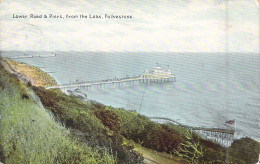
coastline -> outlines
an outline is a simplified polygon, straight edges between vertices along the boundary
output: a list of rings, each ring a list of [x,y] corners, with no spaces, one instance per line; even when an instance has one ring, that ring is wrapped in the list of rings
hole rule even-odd
[[[31,66],[25,63],[16,62],[16,61],[6,58],[0,58],[1,62],[6,70],[13,74],[17,75],[18,78],[25,83],[30,83],[35,86],[42,87],[53,86],[57,85],[57,83],[53,77],[47,73],[46,73],[39,68],[35,67],[36,66]]]

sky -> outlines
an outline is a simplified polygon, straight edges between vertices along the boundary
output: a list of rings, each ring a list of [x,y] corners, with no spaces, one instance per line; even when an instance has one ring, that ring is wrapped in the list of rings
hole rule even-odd
[[[228,26],[228,30],[226,24],[226,0],[145,0],[141,1],[135,0],[40,0],[36,1],[30,0],[1,0],[0,5],[0,49],[4,51],[101,51],[105,51],[109,52],[113,51],[156,52],[225,52],[225,45],[228,43],[228,50],[231,52],[238,52],[259,53],[259,5],[257,0],[229,0]],[[32,14],[45,15],[53,14],[66,16],[66,14],[73,15],[100,15],[109,14],[131,15],[135,18],[129,19],[86,19],[32,18],[13,18],[13,15],[28,15]],[[227,31],[228,31],[228,42],[226,41]]]

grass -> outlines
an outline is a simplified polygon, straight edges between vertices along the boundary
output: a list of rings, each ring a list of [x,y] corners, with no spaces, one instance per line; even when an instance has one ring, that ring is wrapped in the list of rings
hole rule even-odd
[[[21,74],[29,80],[32,84],[32,85],[37,86],[47,87],[48,86],[53,86],[57,85],[56,81],[47,73],[42,71],[42,70],[36,67],[28,65],[27,64],[18,62],[5,58],[4,60],[7,62],[12,69]]]
[[[55,120],[50,112],[45,109],[38,98],[32,90],[19,81],[12,75],[6,72],[0,64],[0,119],[0,133],[1,157],[0,161],[6,163],[29,163],[33,164],[70,163],[115,163],[115,158],[109,154],[109,150],[103,150],[91,147],[84,143],[80,142],[75,138],[72,137],[69,130]],[[27,97],[23,97],[22,95],[27,95]]]

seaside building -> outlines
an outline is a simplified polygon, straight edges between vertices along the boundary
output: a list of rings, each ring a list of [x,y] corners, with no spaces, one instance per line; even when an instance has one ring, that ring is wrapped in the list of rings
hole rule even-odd
[[[174,76],[170,69],[169,70],[169,66],[168,65],[168,69],[165,69],[159,66],[157,62],[157,66],[153,68],[153,69],[149,71],[150,70],[145,70],[143,74],[140,76],[143,78],[147,78],[151,79],[156,78],[156,79],[161,78],[173,78]]]

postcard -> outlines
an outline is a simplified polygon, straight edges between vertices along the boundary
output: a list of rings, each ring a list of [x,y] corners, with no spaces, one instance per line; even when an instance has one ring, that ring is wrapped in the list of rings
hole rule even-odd
[[[0,6],[0,163],[6,164],[25,163],[39,164],[66,163],[104,163],[135,164],[139,163],[156,164],[259,164],[260,129],[259,124],[260,93],[259,14],[259,0],[147,0],[143,1],[131,0],[41,0],[37,1],[29,0],[1,0]]]

